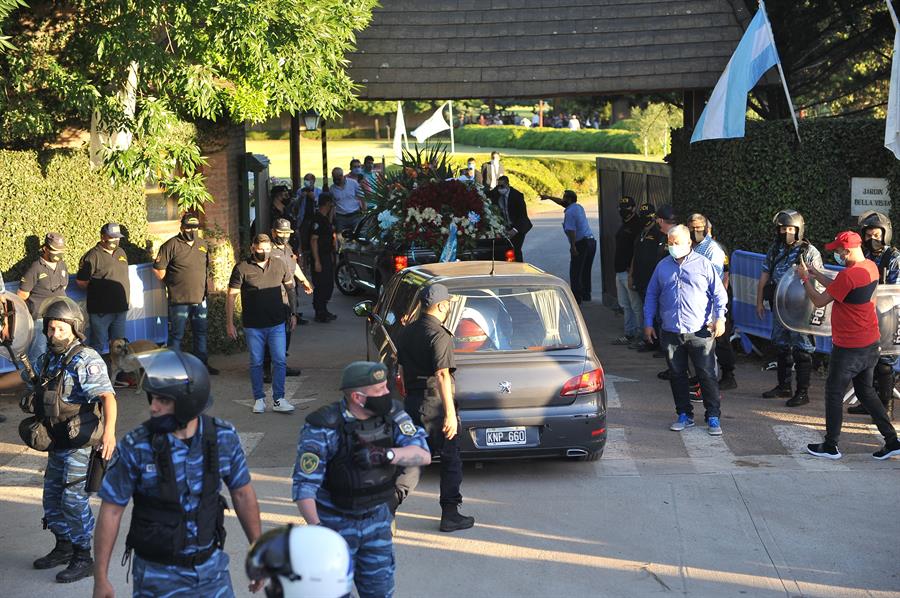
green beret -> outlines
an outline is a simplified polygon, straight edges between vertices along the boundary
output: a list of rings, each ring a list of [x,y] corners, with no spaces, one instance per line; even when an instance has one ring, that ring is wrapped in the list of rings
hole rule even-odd
[[[366,361],[355,361],[346,366],[343,370],[341,380],[340,390],[353,388],[357,388],[379,384],[387,380],[387,367],[381,363]]]

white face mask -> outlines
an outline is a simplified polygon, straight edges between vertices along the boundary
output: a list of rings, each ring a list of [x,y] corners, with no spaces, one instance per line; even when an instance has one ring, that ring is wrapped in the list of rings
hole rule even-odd
[[[495,166],[499,164],[500,160],[499,158],[494,158],[493,157],[492,162]]]
[[[669,245],[668,248],[669,253],[675,260],[680,259],[686,256],[691,250],[690,245]]]

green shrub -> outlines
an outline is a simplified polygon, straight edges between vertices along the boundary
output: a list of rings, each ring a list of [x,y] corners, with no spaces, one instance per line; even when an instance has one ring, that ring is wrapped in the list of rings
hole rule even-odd
[[[567,129],[529,128],[518,126],[490,126],[468,125],[455,131],[455,140],[460,143],[484,147],[563,151],[593,152],[600,153],[640,153],[638,138],[634,132],[618,129],[584,129],[577,131],[571,131]]]
[[[57,231],[66,238],[67,248],[66,261],[72,272],[76,271],[80,257],[98,242],[100,227],[107,222],[119,222],[128,234],[123,244],[131,264],[150,261],[145,196],[142,188],[135,186],[111,186],[109,180],[92,170],[86,151],[73,150],[19,151],[0,150],[0,213],[2,217],[3,234],[0,238],[0,266],[5,280],[17,280],[32,261],[36,260],[45,232]]]

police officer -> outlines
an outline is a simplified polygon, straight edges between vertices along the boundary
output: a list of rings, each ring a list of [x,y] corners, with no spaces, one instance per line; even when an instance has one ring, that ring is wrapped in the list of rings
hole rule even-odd
[[[163,243],[153,264],[153,271],[157,278],[165,283],[168,300],[168,347],[180,350],[187,322],[191,322],[193,353],[205,363],[209,373],[215,375],[220,371],[208,365],[207,340],[207,294],[210,276],[209,246],[206,240],[198,236],[200,222],[197,214],[187,213],[182,216],[180,233]]]
[[[344,395],[341,400],[321,408],[308,416],[299,438],[298,454],[293,473],[292,496],[308,525],[323,525],[340,533],[348,544],[355,567],[354,579],[360,598],[391,597],[394,590],[394,561],[391,531],[391,514],[388,504],[394,494],[394,484],[398,467],[415,467],[429,465],[431,458],[423,430],[415,425],[400,403],[392,400],[387,385],[387,368],[379,363],[361,361],[351,363],[343,369],[340,387]]]
[[[397,342],[398,362],[402,370],[406,393],[405,407],[415,423],[424,427],[428,434],[430,449],[440,456],[440,503],[442,511],[440,531],[449,532],[471,528],[475,522],[474,517],[460,515],[458,508],[462,501],[460,486],[462,482],[462,465],[459,448],[459,423],[454,396],[453,377],[456,368],[452,333],[443,326],[450,311],[450,295],[446,286],[438,283],[426,287],[421,296],[422,316],[403,330]],[[419,470],[407,467],[397,482],[397,491],[392,506],[393,511],[418,484]]]
[[[63,259],[66,247],[63,236],[54,232],[48,232],[45,236],[38,259],[30,265],[21,278],[17,295],[26,302],[34,322],[35,328],[42,329],[39,313],[44,302],[50,298],[64,296],[69,282],[69,271]],[[31,347],[28,352],[28,358],[33,364],[47,350],[46,335],[36,333]]]
[[[877,265],[879,273],[879,284],[897,284],[900,277],[900,251],[891,246],[892,236],[892,226],[889,218],[883,214],[871,210],[860,216],[859,234],[863,242],[862,248],[865,258],[871,260]],[[880,400],[885,407],[889,419],[893,420],[893,395],[895,382],[894,367],[898,357],[885,355],[880,357],[874,372],[874,384]],[[848,414],[866,414],[869,413],[860,401],[858,404],[848,407]]]
[[[773,219],[775,239],[766,253],[757,287],[757,315],[762,320],[765,316],[764,301],[768,301],[774,312],[775,290],[782,277],[801,261],[817,270],[823,270],[821,254],[805,237],[805,223],[802,215],[793,209],[786,209],[777,213]],[[777,360],[778,384],[772,389],[761,394],[763,398],[788,398],[786,406],[795,407],[809,403],[808,391],[812,368],[812,357],[815,347],[808,335],[789,330],[782,325],[778,319],[773,317],[772,341],[778,349]],[[791,377],[792,366],[796,373],[796,391],[792,396]]]
[[[70,583],[92,575],[91,543],[94,521],[86,490],[87,469],[92,447],[97,447],[104,459],[110,459],[115,448],[116,400],[104,361],[94,349],[83,345],[85,317],[77,304],[66,296],[45,301],[40,314],[43,320],[43,333],[47,336],[48,350],[34,365],[34,377],[23,371],[20,378],[15,371],[0,378],[0,390],[13,389],[25,383],[33,393],[23,400],[23,409],[35,415],[24,420],[19,427],[20,436],[32,449],[49,452],[43,492],[44,528],[49,528],[56,538],[55,547],[46,555],[33,562],[35,569],[49,569],[68,563],[67,568],[56,575],[57,582]]]
[[[225,535],[223,520],[227,503],[220,493],[222,481],[228,486],[236,514],[249,541],[254,542],[260,535],[259,507],[239,438],[231,423],[203,414],[213,404],[206,366],[195,356],[167,349],[161,349],[136,355],[146,373],[142,386],[150,404],[150,418],[125,436],[108,468],[99,495],[102,500],[96,537],[96,565],[93,598],[112,598],[114,592],[107,575],[109,563],[125,508],[132,497],[134,503],[126,544],[126,561],[133,553],[133,595],[142,597],[179,596],[234,596],[228,568],[229,558],[223,550]],[[258,590],[262,583],[253,583],[250,590]]]
[[[313,303],[315,311],[315,321],[321,323],[329,323],[338,317],[327,310],[327,305],[332,296],[334,284],[335,248],[334,228],[332,221],[334,217],[334,199],[331,193],[322,193],[319,198],[319,208],[311,220],[309,233],[310,237],[310,266],[314,288],[313,297]]]

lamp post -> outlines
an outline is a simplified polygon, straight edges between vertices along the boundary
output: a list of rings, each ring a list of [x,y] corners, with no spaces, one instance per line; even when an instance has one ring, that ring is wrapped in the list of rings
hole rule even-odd
[[[290,134],[290,173],[293,189],[297,191],[300,187],[301,173],[300,140],[300,130],[301,118],[306,131],[315,131],[319,122],[319,116],[317,112],[313,111],[306,111],[301,114],[297,112],[291,113]]]

